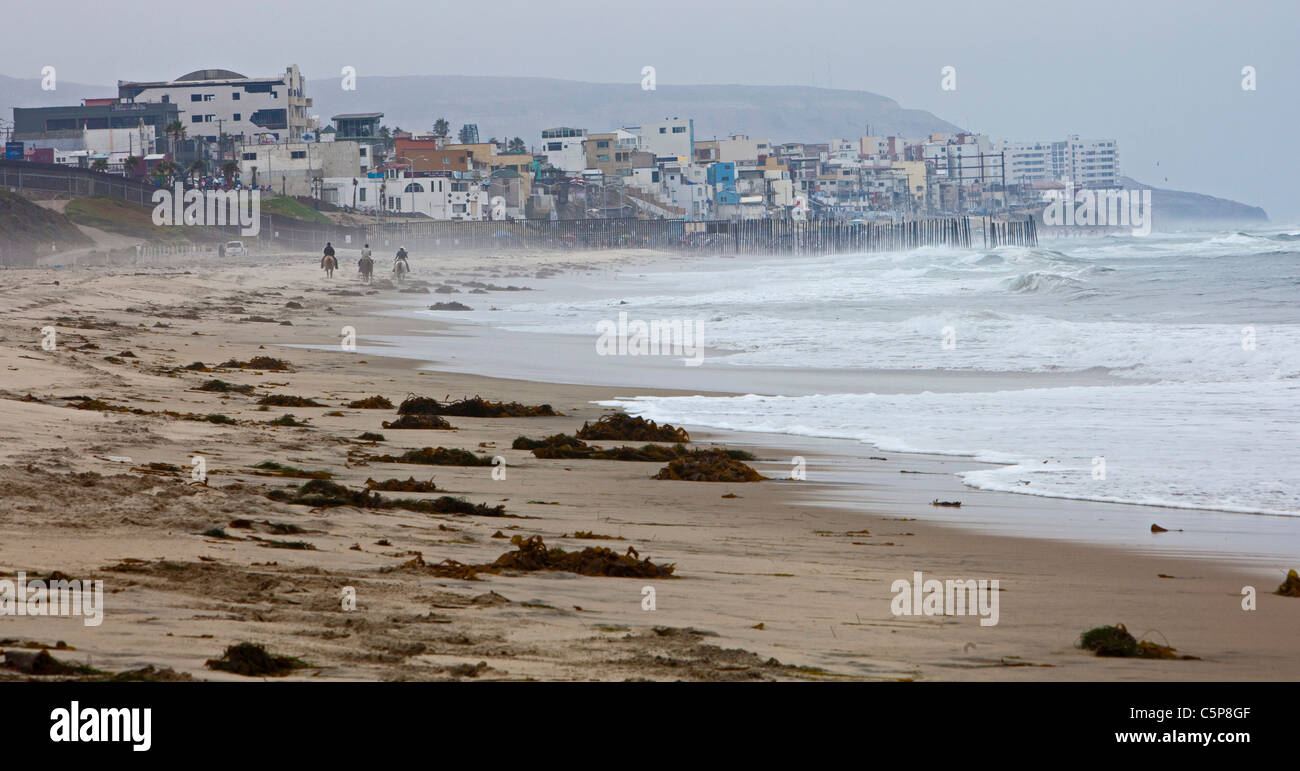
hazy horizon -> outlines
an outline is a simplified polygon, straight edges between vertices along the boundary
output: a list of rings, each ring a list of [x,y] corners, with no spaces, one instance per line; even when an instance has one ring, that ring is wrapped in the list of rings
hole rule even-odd
[[[56,66],[60,82],[113,86],[117,80],[163,80],[197,69],[224,68],[250,75],[272,75],[295,63],[309,80],[337,78],[343,66],[356,67],[362,89],[366,77],[424,75],[538,77],[592,83],[640,83],[642,66],[655,66],[659,85],[810,86],[878,94],[976,132],[1012,140],[1058,140],[1069,134],[1118,139],[1122,173],[1152,186],[1210,194],[1265,208],[1274,224],[1300,220],[1300,200],[1293,181],[1300,176],[1300,157],[1266,148],[1300,120],[1300,54],[1288,38],[1300,25],[1300,6],[1274,1],[1224,9],[1213,3],[1154,0],[1137,9],[1113,0],[1065,10],[1020,0],[978,7],[938,1],[921,14],[902,6],[874,8],[815,0],[792,7],[770,2],[696,4],[675,0],[616,8],[592,1],[536,5],[510,1],[485,10],[441,3],[410,6],[394,0],[374,0],[364,13],[291,0],[272,6],[235,0],[217,9],[157,6],[125,0],[121,13],[88,25],[33,26],[0,53],[0,72],[16,78],[39,78],[42,66]],[[74,20],[86,13],[86,3],[55,0],[41,4],[50,17]],[[941,68],[956,67],[956,91],[940,90]],[[1255,67],[1258,90],[1243,91],[1241,69]],[[826,137],[769,137],[775,141],[828,141]],[[475,116],[447,116],[455,126]],[[430,104],[429,120],[440,117],[437,105]],[[226,28],[238,19],[238,36]]]

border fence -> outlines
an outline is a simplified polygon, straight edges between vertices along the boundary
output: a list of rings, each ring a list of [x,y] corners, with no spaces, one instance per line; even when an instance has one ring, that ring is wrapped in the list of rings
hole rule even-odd
[[[1037,230],[1032,218],[1002,221],[985,217],[958,216],[875,222],[832,220],[757,219],[708,221],[620,219],[471,221],[410,220],[354,227],[312,223],[262,213],[259,234],[252,238],[240,236],[238,227],[230,226],[220,229],[229,239],[255,240],[266,249],[318,251],[328,241],[340,248],[357,248],[368,242],[375,250],[404,247],[424,252],[473,251],[648,249],[744,255],[777,254],[820,254],[904,250],[928,246],[972,247],[980,239],[985,247],[1008,245],[1037,246]],[[0,185],[21,191],[35,191],[71,197],[108,196],[151,207],[155,185],[79,168],[17,161],[0,161]]]

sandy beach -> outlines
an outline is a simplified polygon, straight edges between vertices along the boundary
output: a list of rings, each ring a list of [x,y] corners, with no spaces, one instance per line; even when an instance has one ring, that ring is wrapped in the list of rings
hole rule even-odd
[[[1149,523],[1174,521],[1158,508],[1136,520],[1127,547],[983,531],[981,510],[1027,506],[1058,522],[1103,517],[1109,505],[974,491],[952,474],[971,465],[953,457],[838,451],[831,443],[691,430],[693,445],[749,449],[766,482],[720,483],[655,480],[660,463],[538,458],[510,447],[515,438],[568,433],[612,411],[592,403],[620,396],[684,393],[653,384],[633,389],[484,377],[462,354],[452,372],[423,370],[420,362],[341,349],[344,326],[358,338],[430,334],[434,348],[447,328],[391,314],[393,301],[411,299],[386,283],[368,288],[355,278],[355,255],[341,251],[342,272],[327,280],[311,255],[281,255],[238,265],[10,270],[0,280],[0,577],[62,575],[105,581],[104,623],[88,627],[77,617],[0,617],[0,649],[50,647],[57,658],[114,673],[150,665],[199,679],[248,680],[204,666],[231,644],[249,641],[309,663],[289,678],[359,680],[1297,680],[1298,600],[1272,594],[1284,576],[1275,565],[1177,554],[1175,531],[1153,550]],[[306,480],[258,474],[265,462],[330,473],[334,482],[362,490],[367,479],[434,479],[438,493],[505,509],[506,516],[445,515],[339,506],[320,509],[268,499],[267,493]],[[573,551],[601,545],[676,567],[672,579],[617,578],[557,572],[480,572],[473,581],[439,575],[438,563],[488,564],[509,550],[515,534]],[[661,254],[616,252],[443,257],[416,279],[528,283],[530,277],[649,264]],[[410,394],[552,405],[559,417],[449,418],[454,430],[381,429],[395,410],[347,408],[346,403],[380,394],[396,404]],[[998,579],[998,623],[983,627],[975,615],[894,615],[892,583],[924,577]],[[1082,631],[1115,623],[1195,660],[1101,659],[1076,647]],[[365,457],[439,445],[506,459],[504,480],[492,468],[382,463]],[[855,475],[858,495],[840,495],[835,475],[787,480],[794,455],[816,468]],[[972,519],[958,524],[933,521],[934,500],[961,500]],[[284,359],[290,370],[219,368],[220,363],[262,356]],[[258,408],[264,394],[306,396],[324,406]],[[195,390],[212,379],[253,387],[253,394]],[[1257,589],[1257,610],[1241,607],[1245,586]],[[55,350],[42,348],[44,327],[55,327]],[[202,457],[207,481],[192,479],[194,457]],[[307,426],[270,425],[288,412]],[[186,418],[224,414],[232,424]],[[358,439],[365,431],[384,434],[382,443]],[[342,607],[351,588],[356,609]]]

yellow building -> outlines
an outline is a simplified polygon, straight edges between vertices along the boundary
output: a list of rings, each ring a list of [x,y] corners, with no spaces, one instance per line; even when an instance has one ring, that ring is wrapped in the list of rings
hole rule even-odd
[[[913,201],[924,207],[927,198],[926,163],[922,161],[896,161],[892,163],[891,168],[899,170],[906,174],[909,193],[911,194]]]

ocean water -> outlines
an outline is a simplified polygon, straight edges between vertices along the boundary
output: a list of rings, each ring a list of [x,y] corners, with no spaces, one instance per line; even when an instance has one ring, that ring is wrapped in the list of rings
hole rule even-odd
[[[735,392],[745,393],[746,368],[784,368],[865,373],[875,370],[915,370],[950,384],[943,392],[883,393],[843,388],[817,393],[729,397],[629,398],[608,402],[657,420],[727,429],[855,439],[888,450],[962,455],[1006,465],[965,473],[963,482],[974,487],[1048,496],[1300,517],[1300,232],[1280,230],[1114,236],[1046,241],[1038,248],[1006,247],[994,250],[923,249],[911,252],[677,262],[670,267],[586,284],[582,291],[514,298],[491,317],[492,324],[518,332],[547,332],[596,338],[596,324],[625,311],[631,320],[702,321],[711,363],[734,371]],[[951,391],[951,376],[962,373],[1091,373],[1100,384],[1042,387],[1043,378],[1025,378],[1027,388]]]

